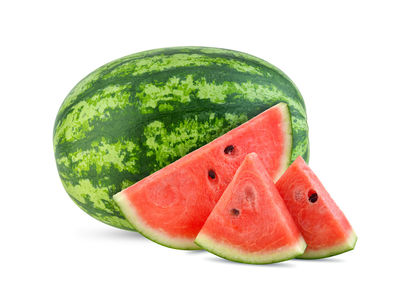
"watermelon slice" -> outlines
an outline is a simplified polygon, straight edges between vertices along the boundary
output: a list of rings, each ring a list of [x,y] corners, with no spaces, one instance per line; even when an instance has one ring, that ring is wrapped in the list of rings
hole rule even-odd
[[[357,239],[356,235],[345,216],[327,192],[317,177],[312,171],[301,157],[298,157],[283,175],[276,184],[278,190],[286,204],[288,209],[301,232],[307,244],[307,249],[300,257],[309,259],[326,257],[342,253],[353,249]]]
[[[273,179],[276,180],[281,176],[288,166],[290,161],[292,141],[290,115],[286,103],[279,103],[250,120],[216,139],[212,142],[194,151],[115,195],[114,199],[130,223],[141,233],[146,237],[160,244],[177,249],[199,249],[194,240],[213,208],[232,179],[237,169],[248,153],[253,152],[258,153],[261,161]]]
[[[235,174],[233,179],[214,208],[195,240],[198,245],[217,255],[230,260],[247,263],[262,264],[283,261],[301,255],[306,248],[306,244],[288,211],[271,178],[268,174],[256,153],[249,153]]]

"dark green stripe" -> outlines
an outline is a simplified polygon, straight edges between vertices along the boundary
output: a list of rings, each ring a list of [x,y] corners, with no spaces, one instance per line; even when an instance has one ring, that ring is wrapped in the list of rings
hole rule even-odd
[[[132,141],[141,148],[135,152],[138,156],[137,164],[138,174],[134,174],[126,170],[120,170],[112,166],[109,168],[103,168],[98,174],[94,163],[89,171],[79,172],[70,169],[75,166],[70,159],[71,167],[65,167],[62,163],[57,166],[62,175],[66,176],[64,179],[74,185],[79,184],[79,180],[84,179],[90,179],[95,187],[108,187],[116,184],[116,191],[110,191],[110,196],[122,189],[119,185],[124,181],[128,180],[133,183],[156,171],[163,167],[158,166],[154,156],[146,156],[148,150],[143,142],[144,136],[143,137],[144,128],[150,122],[154,120],[162,121],[165,125],[167,130],[171,132],[180,121],[186,118],[194,118],[195,115],[200,122],[208,121],[209,113],[215,113],[218,118],[224,117],[224,113],[230,113],[239,114],[246,113],[249,119],[255,116],[269,106],[262,104],[238,104],[235,108],[210,103],[207,106],[203,104],[204,109],[199,109],[197,102],[192,102],[192,108],[188,107],[189,111],[183,114],[176,115],[169,113],[154,113],[145,115],[137,114],[135,118],[126,119],[123,111],[116,110],[111,116],[116,118],[102,123],[100,122],[96,124],[96,128],[88,134],[87,138],[71,142],[66,142],[58,146],[56,152],[56,158],[65,157],[70,158],[69,153],[79,150],[89,150],[93,149],[92,144],[95,141],[100,141],[103,137],[107,143],[115,143],[119,141]],[[208,137],[194,147],[188,149],[188,153],[198,148],[226,132],[234,128],[239,125],[226,123],[218,132],[213,133]],[[307,136],[307,130],[293,131],[293,146],[294,148],[299,144],[303,143]],[[121,153],[127,158],[131,157],[131,153],[125,150]],[[179,158],[171,157],[170,162],[172,162]],[[125,126],[116,129],[117,124]],[[116,112],[122,112],[121,116]]]
[[[105,80],[100,79],[94,82],[92,86],[77,96],[74,103],[65,108],[63,112],[58,113],[56,120],[56,126],[59,120],[63,120],[77,102],[90,98],[96,93],[96,91],[112,84],[127,85],[132,85],[132,91],[139,92],[145,84],[156,84],[161,85],[173,76],[184,80],[188,75],[192,75],[195,80],[205,79],[209,83],[222,84],[225,82],[235,82],[239,84],[249,82],[263,86],[275,86],[288,96],[300,102],[304,108],[304,102],[297,90],[288,80],[279,73],[271,69],[265,70],[270,76],[261,76],[240,72],[231,68],[230,65],[211,65],[209,66],[203,66],[199,67],[195,66],[172,68],[166,69],[162,71],[155,71],[136,76],[127,76],[123,77],[119,76],[111,77]],[[107,74],[121,64],[119,64],[115,67],[103,72],[100,78]]]
[[[226,98],[226,103],[222,104],[212,103],[208,100],[199,99],[191,94],[191,99],[189,103],[184,104],[179,102],[169,101],[168,103],[174,107],[174,112],[159,112],[156,107],[153,113],[143,114],[134,106],[130,105],[124,108],[119,108],[108,111],[110,118],[106,120],[96,118],[90,121],[90,125],[94,127],[94,130],[87,132],[85,138],[71,142],[61,142],[57,145],[56,156],[58,156],[58,152],[74,152],[78,149],[85,150],[91,148],[91,144],[95,141],[100,141],[102,137],[109,137],[108,142],[113,143],[123,140],[128,140],[133,137],[143,134],[144,127],[154,120],[165,121],[169,124],[172,123],[177,123],[186,117],[194,116],[200,113],[215,113],[218,117],[223,117],[225,113],[246,114],[249,118],[253,117],[279,102],[267,104],[261,102],[257,103],[249,103],[248,100],[235,98],[235,93]],[[302,120],[304,117],[294,109],[290,109],[293,117],[297,117]]]

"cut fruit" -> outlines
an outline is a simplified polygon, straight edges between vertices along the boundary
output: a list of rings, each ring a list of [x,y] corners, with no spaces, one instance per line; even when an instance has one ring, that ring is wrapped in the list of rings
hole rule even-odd
[[[141,233],[146,237],[158,243],[169,247],[181,249],[199,249],[194,240],[213,208],[232,179],[237,169],[248,153],[255,152],[259,155],[261,162],[274,180],[278,179],[287,168],[290,161],[292,141],[290,115],[286,103],[280,103],[213,141],[138,182],[113,197],[130,223]]]
[[[301,157],[298,157],[282,176],[276,184],[278,190],[286,204],[287,207],[307,243],[307,249],[300,257],[309,259],[326,257],[342,253],[353,249],[357,241],[357,237],[345,216],[327,192],[317,177],[312,171]]]
[[[247,263],[260,264],[277,262],[289,259],[302,254],[306,247],[304,240],[289,213],[272,180],[269,176],[256,153],[249,153],[240,166],[231,182],[214,208],[195,240],[198,245],[219,256],[230,260]]]

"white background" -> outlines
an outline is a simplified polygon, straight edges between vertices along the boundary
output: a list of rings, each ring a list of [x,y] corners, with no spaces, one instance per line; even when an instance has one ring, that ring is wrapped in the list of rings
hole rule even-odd
[[[400,20],[400,10],[395,1],[286,1],[136,1],[38,1],[2,1],[0,5],[0,141],[1,191],[0,214],[2,231],[0,235],[0,282],[152,282],[277,282],[342,282],[370,280],[385,282],[399,282],[399,188]],[[134,233],[109,227],[91,218],[73,204],[65,192],[58,177],[52,150],[52,129],[57,111],[67,93],[80,79],[102,64],[128,54],[154,48],[182,45],[195,45],[221,47],[243,51],[260,57],[279,67],[293,79],[304,96],[309,116],[311,151],[310,164],[330,193],[348,217],[359,237],[355,250],[332,258],[312,261],[294,260],[272,265],[256,266],[228,262],[204,251],[181,251],[162,247]]]

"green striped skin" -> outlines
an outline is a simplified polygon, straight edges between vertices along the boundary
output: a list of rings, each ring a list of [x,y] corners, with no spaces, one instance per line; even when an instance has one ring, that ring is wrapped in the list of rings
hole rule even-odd
[[[113,195],[125,188],[250,119],[266,109],[280,102],[287,102],[291,113],[293,136],[292,161],[300,154],[308,161],[309,153],[308,129],[304,102],[299,92],[290,79],[275,67],[260,59],[244,53],[222,49],[199,47],[178,47],[147,51],[127,56],[104,65],[87,76],[74,87],[63,102],[55,121],[53,142],[58,171],[66,191],[76,204],[93,217],[110,225],[124,229],[133,230],[112,199]]]

